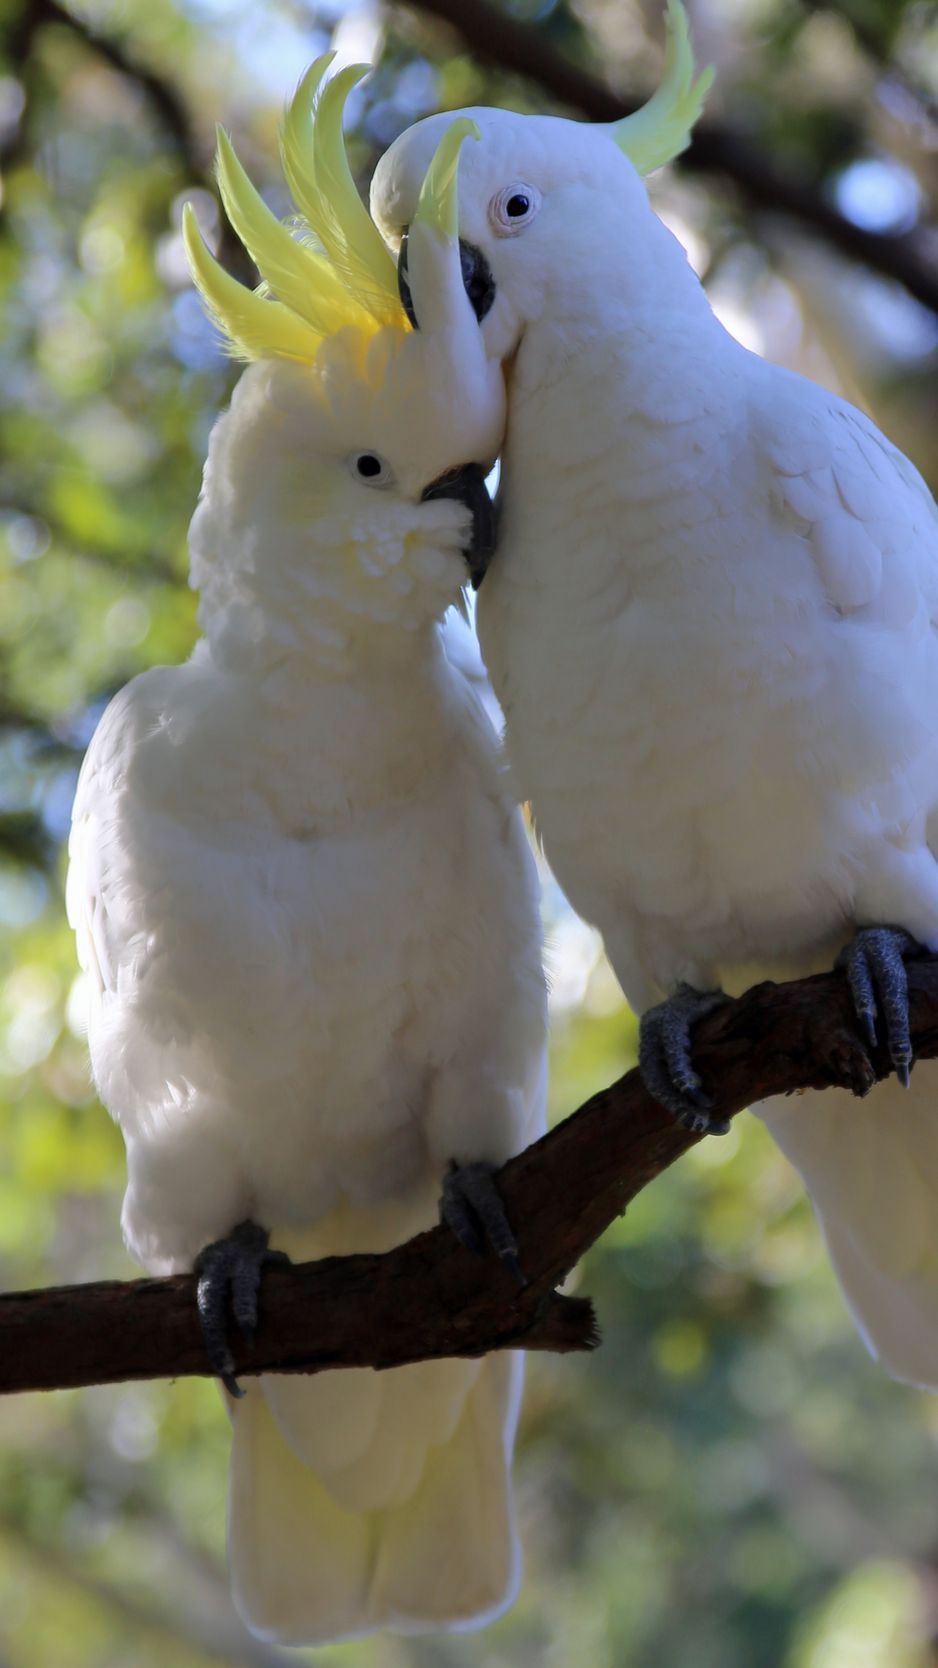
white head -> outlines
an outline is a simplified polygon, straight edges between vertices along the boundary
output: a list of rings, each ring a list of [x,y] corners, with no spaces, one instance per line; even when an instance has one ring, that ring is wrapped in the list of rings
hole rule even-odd
[[[466,288],[482,324],[489,354],[504,358],[516,348],[526,326],[551,310],[560,290],[568,304],[580,282],[605,282],[604,262],[615,272],[616,296],[621,303],[647,300],[671,254],[666,234],[650,208],[642,177],[685,149],[712,78],[709,71],[695,78],[686,17],[678,0],[668,0],[668,54],[662,83],[645,108],[617,123],[596,125],[492,109],[464,111],[481,133],[481,142],[465,155],[459,180],[459,221]],[[409,265],[409,229],[426,166],[451,114],[427,118],[403,134],[378,163],[371,190],[371,214],[392,249]]]
[[[360,69],[338,75],[322,90],[327,58],[305,77],[284,126],[284,168],[309,231],[302,242],[275,219],[251,185],[224,136],[219,138],[219,181],[228,216],[260,269],[265,284],[252,294],[229,277],[208,254],[189,215],[184,229],[195,279],[214,319],[237,356],[254,360],[212,436],[202,498],[191,528],[192,582],[202,593],[201,621],[210,637],[233,648],[253,641],[332,644],[341,652],[388,624],[410,631],[441,617],[492,543],[492,510],[482,482],[502,440],[505,413],[502,372],[489,360],[462,282],[456,222],[456,180],[460,148],[472,124],[450,121],[424,175],[411,236],[414,291],[421,327],[412,330],[398,299],[395,267],[354,188],[341,141],[341,105]]]

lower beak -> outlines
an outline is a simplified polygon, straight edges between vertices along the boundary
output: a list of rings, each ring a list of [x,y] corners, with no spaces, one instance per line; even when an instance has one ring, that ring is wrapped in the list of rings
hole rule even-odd
[[[486,472],[481,465],[472,463],[447,471],[424,489],[420,501],[449,498],[466,506],[472,514],[470,542],[463,552],[468,564],[472,587],[477,590],[481,584],[495,549],[495,508],[485,484]]]
[[[496,286],[488,261],[482,251],[460,239],[460,259],[463,285],[479,324],[485,318],[495,300]],[[401,240],[398,262],[398,287],[401,303],[408,319],[414,329],[419,328],[412,297],[408,273],[408,234],[405,230]]]

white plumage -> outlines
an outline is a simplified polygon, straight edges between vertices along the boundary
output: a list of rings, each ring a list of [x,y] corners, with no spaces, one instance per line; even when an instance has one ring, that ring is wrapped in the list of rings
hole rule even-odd
[[[271,359],[250,367],[214,432],[190,548],[204,636],[187,665],[143,673],[112,702],[88,751],[75,804],[68,891],[70,912],[93,990],[90,1041],[95,1083],[125,1134],[129,1176],[122,1223],[130,1250],[151,1273],[188,1269],[201,1247],[253,1216],[293,1258],[385,1249],[433,1223],[448,1160],[502,1162],[543,1130],[545,1017],[535,873],[492,730],[475,693],[444,652],[439,623],[466,578],[467,509],[450,499],[421,502],[421,491],[445,469],[494,454],[503,421],[500,374],[470,375],[482,342],[457,282],[460,311],[433,333],[339,334],[312,368]],[[234,1429],[228,1538],[234,1595],[247,1623],[269,1639],[308,1644],[388,1626],[406,1631],[477,1625],[511,1601],[519,1579],[509,1471],[522,1380],[519,1356],[429,1363],[380,1374],[363,1371],[252,1381],[231,1411]],[[355,456],[366,450],[384,466],[378,481],[356,478]]]
[[[642,183],[607,131],[556,120],[474,110],[483,140],[466,157],[460,183],[460,235],[489,261],[496,297],[482,325],[493,359],[512,354],[499,548],[479,595],[479,638],[507,720],[509,753],[555,871],[576,909],[599,927],[623,990],[639,1012],[662,999],[679,983],[738,992],[757,978],[792,976],[829,965],[859,924],[892,924],[938,950],[938,515],[921,477],[860,412],[827,392],[746,352],[717,322],[679,246],[652,212]],[[938,1067],[919,1065],[911,1096],[890,1080],[863,1102],[827,1094],[758,1108],[810,1187],[839,1276],[865,1336],[895,1374],[938,1388]],[[420,165],[439,130],[435,117],[406,133],[379,164],[371,197],[376,218],[392,242],[410,216]],[[532,209],[508,226],[498,212],[509,189]]]

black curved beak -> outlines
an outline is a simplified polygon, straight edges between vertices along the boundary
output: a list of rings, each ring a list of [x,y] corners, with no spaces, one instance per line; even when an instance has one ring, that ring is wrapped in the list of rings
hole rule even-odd
[[[485,485],[486,471],[480,464],[473,463],[447,471],[424,489],[420,501],[449,498],[465,505],[472,514],[470,542],[463,552],[467,562],[472,586],[477,590],[481,584],[495,549],[496,526],[494,505]]]
[[[459,247],[463,285],[479,323],[485,318],[495,300],[496,286],[488,261],[483,252],[460,239]],[[398,263],[398,287],[401,303],[413,328],[418,329],[419,325],[414,308],[408,274],[407,261],[408,233],[405,229],[401,242]]]

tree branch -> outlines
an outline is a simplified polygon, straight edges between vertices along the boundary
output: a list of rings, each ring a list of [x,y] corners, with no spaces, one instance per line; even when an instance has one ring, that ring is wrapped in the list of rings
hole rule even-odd
[[[561,1296],[554,1289],[633,1197],[700,1139],[677,1127],[647,1094],[636,1070],[600,1093],[501,1171],[498,1184],[519,1236],[528,1285],[520,1289],[505,1269],[460,1248],[447,1229],[434,1228],[387,1254],[334,1258],[287,1268],[274,1267],[264,1276],[262,1320],[254,1347],[233,1346],[238,1373],[311,1372],[337,1367],[388,1367],[445,1356],[474,1356],[507,1347],[561,1351],[589,1349],[598,1341],[590,1302]],[[209,1372],[197,1316],[192,1275],[165,1279],[68,1287],[0,1296],[0,1393],[169,1376],[205,1375]],[[783,985],[761,984],[706,1019],[695,1034],[695,1062],[715,1094],[715,1113],[727,1117],[768,1096],[840,1085],[862,1095],[890,1068],[881,1050],[869,1059],[857,1037],[844,977],[835,971]],[[938,1057],[938,957],[925,956],[908,964],[912,1034],[917,1058]]]
[[[58,0],[27,0],[26,15],[32,32],[46,24],[56,24],[67,29],[84,41],[93,52],[119,74],[138,85],[158,117],[164,132],[180,158],[187,175],[211,191],[213,184],[205,149],[183,97],[173,84],[128,51],[117,36],[102,33],[80,12],[73,12]]]
[[[15,38],[16,52],[14,58],[24,79],[36,35],[47,23],[69,29],[86,47],[118,74],[138,87],[150,105],[183,168],[194,184],[215,195],[214,175],[206,147],[182,94],[170,80],[138,59],[117,36],[102,33],[80,13],[74,13],[58,0],[26,0],[22,21]],[[236,236],[220,204],[221,237],[215,254],[224,267],[248,287],[254,288],[259,280],[258,270]],[[9,168],[26,153],[26,114],[6,154],[0,153],[0,167]],[[0,224],[3,216],[3,204],[0,200]]]
[[[927,258],[917,234],[876,234],[849,221],[826,200],[812,181],[781,168],[745,134],[716,123],[704,122],[695,132],[693,143],[676,164],[688,172],[721,176],[731,181],[752,210],[760,214],[785,213],[809,228],[839,252],[902,284],[913,297],[938,314],[938,272]],[[556,51],[541,31],[508,17],[487,0],[406,0],[411,8],[443,20],[456,30],[473,53],[483,61],[538,83],[554,98],[596,121],[613,121],[635,109],[637,103],[624,99]]]

